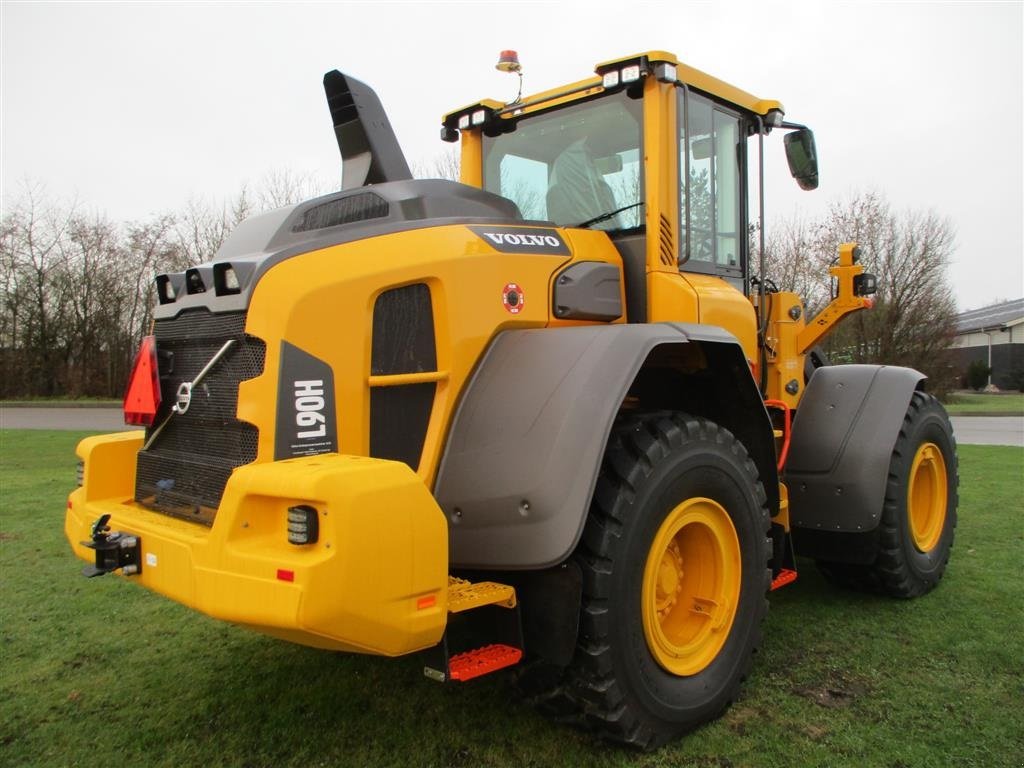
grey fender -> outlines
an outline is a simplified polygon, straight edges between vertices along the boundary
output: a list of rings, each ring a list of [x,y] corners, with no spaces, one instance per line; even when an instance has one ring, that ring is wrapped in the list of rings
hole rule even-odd
[[[450,521],[450,560],[457,567],[493,569],[539,569],[565,561],[581,536],[613,421],[637,376],[653,353],[666,347],[696,344],[714,353],[697,355],[719,370],[717,375],[738,383],[720,382],[719,390],[740,393],[731,396],[746,403],[753,417],[742,420],[765,439],[751,453],[767,473],[766,490],[777,493],[770,424],[739,345],[731,334],[713,326],[661,323],[508,331],[496,336],[466,388],[451,427],[433,493]],[[673,407],[685,409],[685,403],[669,403]],[[702,413],[697,403],[691,412]]]
[[[914,369],[892,366],[858,365],[838,365],[818,368],[814,373],[801,400],[793,423],[790,449],[785,471],[785,480],[789,490],[791,524],[797,528],[827,532],[862,533],[874,530],[880,519],[892,453],[913,393],[924,382],[925,376]]]

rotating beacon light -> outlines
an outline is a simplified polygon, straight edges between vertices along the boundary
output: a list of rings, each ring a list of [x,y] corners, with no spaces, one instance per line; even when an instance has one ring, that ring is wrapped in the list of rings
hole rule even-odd
[[[495,67],[498,71],[517,74],[519,78],[519,88],[515,99],[509,104],[517,104],[521,99],[523,80],[522,70],[516,50],[504,50],[500,52],[499,59]]]

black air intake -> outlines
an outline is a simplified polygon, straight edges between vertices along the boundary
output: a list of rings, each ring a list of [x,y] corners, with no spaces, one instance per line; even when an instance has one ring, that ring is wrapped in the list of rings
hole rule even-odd
[[[211,525],[228,479],[235,467],[253,462],[257,454],[258,429],[253,425],[236,418],[239,383],[262,374],[265,361],[264,341],[244,333],[245,312],[214,314],[204,309],[186,311],[172,319],[158,319],[155,323],[162,402],[152,428],[147,431],[147,438],[166,420],[170,419],[150,447],[138,454],[135,499],[149,508],[171,515]],[[170,415],[182,382],[191,382],[230,338],[236,342],[192,391],[187,411]]]

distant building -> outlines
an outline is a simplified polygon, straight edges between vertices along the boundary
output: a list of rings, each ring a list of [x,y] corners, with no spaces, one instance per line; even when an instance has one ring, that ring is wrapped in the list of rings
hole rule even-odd
[[[962,313],[956,317],[956,336],[952,345],[956,369],[965,375],[968,365],[975,360],[983,361],[992,368],[991,383],[1002,390],[1019,389],[1022,384],[1021,379],[1024,374],[1024,298]]]

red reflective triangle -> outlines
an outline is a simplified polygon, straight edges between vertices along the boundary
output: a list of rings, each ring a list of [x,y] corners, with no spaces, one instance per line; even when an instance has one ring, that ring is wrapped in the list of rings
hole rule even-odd
[[[142,426],[152,426],[161,401],[155,336],[145,336],[135,359],[123,403],[123,411],[126,424]]]

